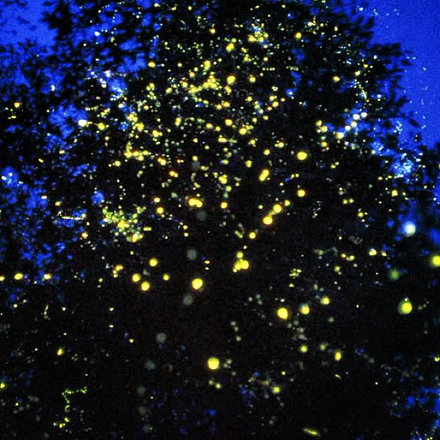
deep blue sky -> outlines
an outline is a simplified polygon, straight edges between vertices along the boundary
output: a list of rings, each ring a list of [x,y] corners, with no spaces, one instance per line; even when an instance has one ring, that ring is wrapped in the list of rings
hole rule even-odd
[[[377,41],[384,42],[400,42],[403,48],[412,52],[411,61],[415,64],[406,71],[403,80],[403,85],[410,103],[408,109],[415,112],[415,118],[422,126],[422,140],[430,146],[440,140],[440,112],[438,108],[440,101],[440,48],[440,0],[369,0],[369,6],[364,5],[362,13],[375,17],[376,23],[375,31]],[[29,0],[29,8],[25,12],[13,6],[6,7],[0,25],[0,38],[4,41],[18,41],[28,36],[37,37],[41,42],[50,43],[50,35],[44,27],[37,22],[43,8],[42,4],[44,0]],[[363,0],[345,0],[349,3],[361,4]],[[20,23],[20,17],[29,20],[27,24]]]

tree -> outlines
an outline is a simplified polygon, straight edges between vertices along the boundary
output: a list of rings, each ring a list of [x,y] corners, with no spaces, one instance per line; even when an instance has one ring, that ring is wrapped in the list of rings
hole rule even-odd
[[[429,205],[437,176],[438,153],[402,151],[393,121],[402,117],[402,99],[396,93],[404,61],[398,46],[371,43],[371,22],[347,14],[339,1],[225,1],[91,2],[79,0],[52,2],[47,21],[58,32],[53,52],[45,57],[39,77],[51,95],[38,94],[33,109],[46,123],[27,118],[46,141],[35,142],[26,163],[45,154],[51,167],[33,166],[46,193],[45,216],[53,221],[41,226],[38,238],[53,249],[52,272],[37,283],[29,283],[22,303],[8,310],[11,360],[5,367],[4,401],[12,404],[23,385],[19,410],[5,418],[7,429],[23,437],[40,434],[93,438],[176,438],[277,437],[369,438],[395,436],[408,439],[416,430],[431,433],[435,417],[406,402],[422,386],[433,390],[437,384],[435,343],[438,332],[435,300],[437,252],[425,233],[401,235],[400,224],[413,199]],[[411,157],[412,176],[405,180],[394,172],[396,154]],[[416,259],[426,289],[409,294],[417,284],[408,258]],[[17,289],[17,272],[8,264],[10,289]],[[60,243],[63,250],[57,259],[54,251]]]

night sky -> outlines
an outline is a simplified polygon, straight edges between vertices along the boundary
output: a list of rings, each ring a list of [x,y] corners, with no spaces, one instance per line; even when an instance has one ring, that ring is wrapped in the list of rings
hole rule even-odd
[[[344,10],[337,0],[211,0],[51,1],[58,4],[48,17],[51,29],[38,22],[44,8],[41,1],[30,2],[26,10],[5,0],[1,18],[0,100],[0,438],[109,439],[314,439],[436,439],[440,431],[440,298],[440,238],[439,195],[440,118],[435,105],[439,96],[439,18],[433,1],[350,2]]]

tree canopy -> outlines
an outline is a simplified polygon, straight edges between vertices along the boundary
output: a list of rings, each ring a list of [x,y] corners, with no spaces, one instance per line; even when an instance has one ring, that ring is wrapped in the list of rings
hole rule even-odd
[[[1,88],[1,196],[0,278],[4,295],[2,304],[0,396],[2,430],[21,438],[248,438],[409,438],[436,436],[440,363],[438,276],[440,257],[436,197],[439,150],[421,145],[403,146],[395,123],[406,116],[398,82],[407,62],[399,46],[372,43],[372,21],[345,9],[339,0],[263,0],[257,1],[197,0],[120,1],[48,0],[46,21],[56,33],[54,46],[44,51],[35,44],[17,49],[3,48]]]

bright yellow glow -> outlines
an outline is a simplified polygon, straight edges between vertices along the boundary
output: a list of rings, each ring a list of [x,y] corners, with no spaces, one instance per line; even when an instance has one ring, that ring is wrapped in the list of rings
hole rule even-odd
[[[288,309],[285,307],[279,307],[277,310],[277,317],[282,320],[286,320],[288,319],[290,314]]]
[[[2,382],[0,384],[0,389],[2,389],[6,388],[6,383]]]
[[[16,273],[14,276],[14,280],[22,280],[24,276],[22,273]]]
[[[254,240],[256,237],[256,233],[253,231],[248,234],[250,235],[248,235],[251,240]]]
[[[305,197],[306,193],[307,192],[303,189],[299,189],[297,192],[297,196],[300,198],[301,198]]]
[[[227,77],[227,84],[230,85],[234,84],[236,80],[236,77],[233,75],[231,75]]]
[[[221,184],[226,185],[228,181],[228,176],[224,174],[222,175],[220,175],[218,179]]]
[[[401,315],[407,315],[411,313],[413,309],[413,307],[411,301],[406,297],[399,302],[398,307],[398,313]]]
[[[227,209],[228,207],[228,203],[224,201],[220,204],[221,209]]]
[[[263,224],[267,226],[271,225],[273,222],[273,220],[272,216],[268,215],[263,218]]]
[[[335,361],[339,362],[342,358],[342,352],[340,350],[336,350],[334,353],[334,357]]]
[[[273,386],[272,389],[272,393],[277,395],[278,394],[281,392],[281,387],[279,386]]]
[[[297,32],[295,35],[295,39],[299,40],[303,37],[302,36],[301,32]]]
[[[281,213],[282,209],[283,209],[281,205],[279,204],[275,204],[273,207],[273,209],[274,213],[278,214]]]
[[[210,370],[214,371],[218,369],[219,369],[220,365],[220,361],[218,358],[214,357],[210,357],[207,362],[207,365]]]
[[[61,347],[60,347],[57,352],[57,356],[62,356],[64,353],[64,349]]]
[[[307,353],[308,351],[308,346],[305,344],[304,344],[299,347],[299,351],[302,353]]]
[[[301,151],[297,153],[297,159],[301,161],[303,161],[307,159],[308,155],[305,151]]]
[[[225,125],[227,126],[231,126],[233,125],[233,121],[230,119],[226,119],[225,121]]]
[[[267,169],[263,169],[259,176],[259,180],[261,181],[265,181],[269,176],[270,175],[270,171]]]
[[[234,263],[233,271],[236,272],[242,270],[247,270],[250,268],[250,264],[248,260],[240,259]]]
[[[45,275],[44,273],[43,279],[46,280],[50,280],[52,278],[52,274],[48,273],[46,273]]]
[[[157,258],[151,258],[149,261],[149,265],[152,267],[156,267],[157,266],[159,262]]]
[[[376,249],[372,248],[369,250],[369,256],[376,256],[378,252],[377,251]]]
[[[299,312],[304,315],[308,315],[310,312],[310,306],[306,303],[302,303],[299,308]]]
[[[144,292],[149,290],[151,286],[149,282],[147,281],[143,281],[145,282],[142,282],[141,286],[141,290],[144,291]]]
[[[329,305],[330,303],[330,298],[327,296],[323,296],[321,299],[321,304],[324,305]]]
[[[311,428],[307,428],[307,427],[303,429],[303,432],[308,435],[312,437],[319,437],[321,436],[318,430]]]
[[[430,259],[430,263],[431,267],[436,268],[440,267],[440,254],[433,254]]]
[[[241,127],[239,130],[239,134],[241,135],[245,135],[247,133],[247,129],[245,127]]]
[[[228,52],[232,52],[230,51],[234,50],[235,46],[233,43],[229,43],[226,47],[226,49]]]
[[[191,285],[194,290],[198,290],[202,288],[204,284],[204,283],[203,279],[199,278],[196,278],[192,280]]]
[[[169,281],[170,277],[171,276],[167,273],[165,273],[162,275],[162,279],[165,281]]]
[[[88,123],[88,121],[83,119],[81,119],[78,121],[78,125],[81,127],[85,127]]]
[[[193,207],[201,208],[203,206],[203,202],[201,199],[194,197],[192,197],[188,199],[188,206]]]
[[[136,273],[132,275],[132,281],[135,282],[139,282],[141,279],[141,275],[138,273]]]
[[[154,61],[150,61],[148,64],[148,67],[153,68],[157,65],[155,63]]]

